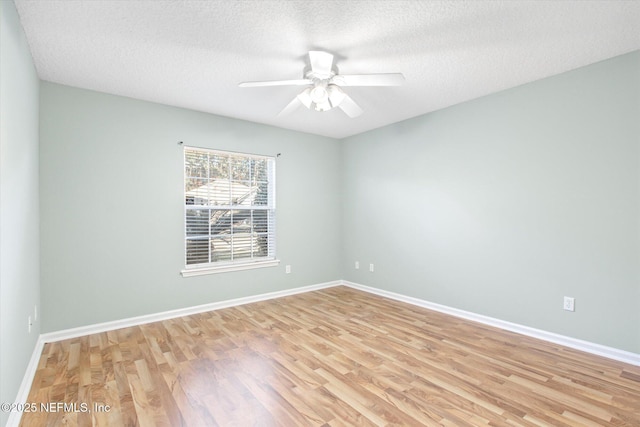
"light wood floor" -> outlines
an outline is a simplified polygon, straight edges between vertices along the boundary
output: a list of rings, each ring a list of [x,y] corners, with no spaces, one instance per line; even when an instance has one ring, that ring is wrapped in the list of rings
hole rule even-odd
[[[274,426],[433,425],[464,426],[469,425],[640,426],[640,368],[510,333],[344,287],[323,290],[47,344],[44,349],[29,397],[29,402],[75,402],[77,411],[24,413],[22,426],[64,425],[97,426]],[[110,405],[110,412],[94,412],[94,404]]]

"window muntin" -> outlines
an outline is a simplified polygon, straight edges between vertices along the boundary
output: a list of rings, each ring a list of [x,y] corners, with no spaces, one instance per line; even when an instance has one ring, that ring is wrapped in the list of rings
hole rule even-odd
[[[275,260],[275,159],[271,157],[185,147],[184,156],[185,178],[184,182],[185,242],[185,264],[187,269],[209,267],[213,268],[257,263],[263,261]]]

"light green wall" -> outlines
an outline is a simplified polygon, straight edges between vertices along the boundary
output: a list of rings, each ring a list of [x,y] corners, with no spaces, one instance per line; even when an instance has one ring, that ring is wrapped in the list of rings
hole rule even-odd
[[[41,222],[43,330],[48,332],[246,296],[332,281],[341,277],[340,144],[337,140],[161,105],[43,82],[41,86]],[[183,219],[183,153],[178,141],[194,146],[268,155],[282,154],[277,160],[277,251],[281,266],[247,271],[183,278],[178,274],[184,266]],[[286,264],[292,265],[292,274],[285,274]]]
[[[640,52],[636,52],[343,140],[344,185],[344,275],[348,280],[536,328],[640,353]],[[561,310],[564,295],[577,298],[575,313]],[[368,263],[375,263],[375,273],[368,272]],[[355,259],[364,267],[354,270]]]
[[[39,304],[39,243],[38,170],[38,80],[29,49],[13,2],[0,0],[0,402],[14,402],[25,371],[40,331],[39,320],[34,322],[31,333],[28,332],[28,316],[34,316],[35,306]],[[9,414],[0,411],[0,425],[5,425]]]

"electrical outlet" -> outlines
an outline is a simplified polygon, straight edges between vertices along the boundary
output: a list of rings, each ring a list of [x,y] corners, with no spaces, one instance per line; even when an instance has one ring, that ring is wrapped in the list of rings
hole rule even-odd
[[[32,325],[31,316],[28,316],[28,332],[31,333],[31,329]]]
[[[575,298],[565,296],[563,302],[563,309],[569,311],[575,311]]]
[[[355,269],[359,269],[360,268],[360,264],[359,261],[355,261]]]
[[[291,267],[290,265],[286,265],[285,269],[285,273],[288,274],[292,273],[291,272]]]
[[[372,262],[369,266],[369,270],[370,272],[374,272],[374,265]]]

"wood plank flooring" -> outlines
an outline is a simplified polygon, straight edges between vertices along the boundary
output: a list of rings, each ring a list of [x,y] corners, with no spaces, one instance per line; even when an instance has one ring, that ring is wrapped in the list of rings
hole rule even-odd
[[[21,426],[374,426],[479,426],[640,426],[640,368],[511,333],[344,287],[343,286],[46,344],[29,394],[29,402],[57,404],[57,412],[40,410],[23,415]]]

